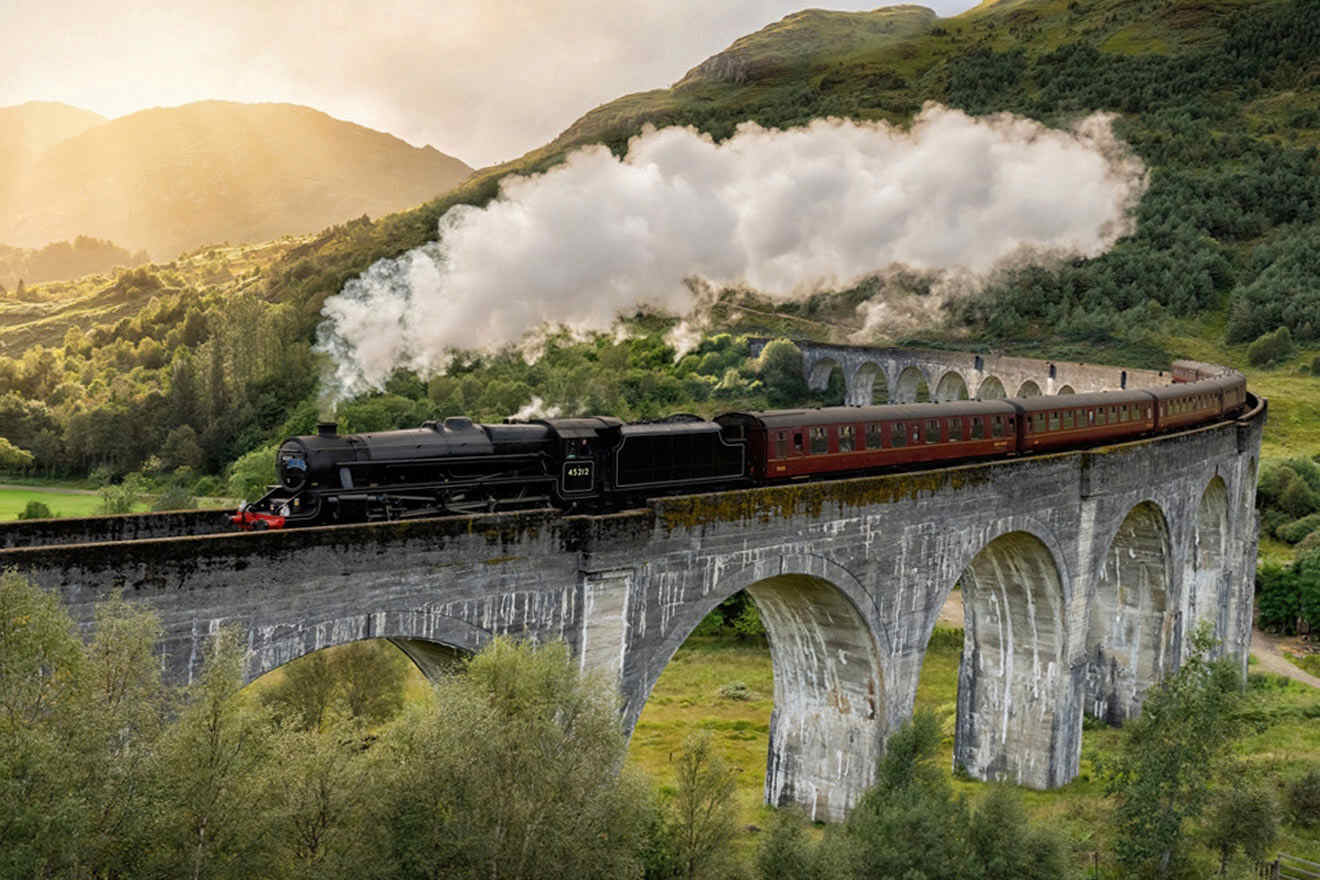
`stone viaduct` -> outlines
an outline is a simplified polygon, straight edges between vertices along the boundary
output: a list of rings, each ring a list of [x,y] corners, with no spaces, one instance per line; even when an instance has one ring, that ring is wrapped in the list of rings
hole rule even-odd
[[[1171,381],[1169,373],[1116,367],[950,351],[886,348],[802,342],[805,375],[812,390],[826,389],[832,372],[839,370],[843,375],[846,405],[953,401],[963,399],[990,399],[1118,390],[1167,384]],[[752,356],[758,356],[768,340],[752,340]]]
[[[224,533],[217,512],[0,525],[0,568],[14,567],[61,596],[77,620],[89,624],[94,602],[116,589],[155,608],[163,621],[162,663],[172,681],[189,682],[199,670],[207,637],[229,624],[247,632],[250,678],[319,648],[371,637],[390,639],[432,675],[457,651],[470,653],[498,634],[567,641],[583,665],[618,682],[625,726],[631,731],[660,673],[697,624],[724,599],[743,589],[753,595],[767,627],[774,670],[774,707],[764,791],[770,803],[798,803],[818,819],[839,820],[870,781],[888,731],[911,714],[924,653],[942,604],[960,585],[966,623],[958,689],[954,760],[974,776],[1043,788],[1061,785],[1078,773],[1085,714],[1118,722],[1139,710],[1143,691],[1180,663],[1194,625],[1208,620],[1227,653],[1247,663],[1257,528],[1253,502],[1265,404],[1253,398],[1250,412],[1234,420],[1121,445],[915,472],[654,500],[645,508],[589,518],[541,511],[245,534]],[[830,358],[848,374],[851,399],[862,393],[866,363],[888,378],[914,366],[940,385],[939,370],[960,362],[962,382],[1021,384],[1010,360],[923,353],[861,356],[859,349],[821,346],[805,350],[809,374]],[[1123,384],[1118,369],[1036,364],[1041,391],[1066,380],[1078,390]],[[1168,381],[1167,377],[1129,372],[1127,381]]]

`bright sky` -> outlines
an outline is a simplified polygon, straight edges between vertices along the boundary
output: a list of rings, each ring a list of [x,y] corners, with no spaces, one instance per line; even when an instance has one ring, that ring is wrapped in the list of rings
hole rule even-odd
[[[113,117],[154,106],[170,106],[203,99],[295,102],[450,153],[476,167],[507,160],[549,140],[590,108],[626,93],[669,86],[691,68],[745,34],[811,4],[810,0],[455,0],[226,0],[0,0],[1,107],[33,100],[60,101]],[[946,17],[976,5],[975,0],[931,0],[925,4]],[[860,11],[876,4],[844,1],[835,8]]]

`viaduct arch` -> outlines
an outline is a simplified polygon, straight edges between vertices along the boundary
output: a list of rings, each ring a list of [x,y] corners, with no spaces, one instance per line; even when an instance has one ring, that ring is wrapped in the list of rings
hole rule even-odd
[[[186,682],[198,672],[206,639],[223,625],[247,632],[250,677],[313,650],[362,638],[388,637],[433,675],[454,651],[470,652],[495,635],[565,640],[583,664],[617,681],[630,731],[663,668],[700,619],[727,596],[746,588],[757,601],[769,630],[775,673],[775,705],[765,787],[768,801],[800,804],[818,819],[839,820],[869,783],[886,734],[911,714],[925,650],[941,607],[955,585],[962,585],[966,617],[954,757],[972,776],[1046,788],[1062,784],[1078,773],[1084,713],[1119,721],[1139,711],[1142,691],[1180,661],[1193,620],[1211,619],[1227,653],[1246,666],[1255,550],[1254,481],[1265,408],[1255,401],[1251,411],[1237,419],[1103,448],[881,476],[655,499],[640,509],[602,516],[568,516],[540,511],[240,534],[224,532],[216,513],[141,515],[0,526],[0,567],[15,567],[60,596],[77,620],[90,624],[95,601],[116,589],[155,608],[163,622],[162,662],[170,679]],[[994,375],[1006,389],[1026,381],[989,359],[956,367],[968,390]],[[1036,363],[1042,393],[1055,393],[1065,380],[1082,390],[1082,373],[1059,367],[1052,386],[1045,366]],[[871,353],[875,379],[898,367]],[[835,351],[848,382],[862,373]],[[1097,367],[1097,382],[1116,380],[1119,370]]]

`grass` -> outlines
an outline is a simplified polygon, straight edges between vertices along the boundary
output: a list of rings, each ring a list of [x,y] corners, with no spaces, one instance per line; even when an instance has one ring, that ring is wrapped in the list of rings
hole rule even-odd
[[[103,514],[103,502],[98,494],[68,494],[50,491],[39,487],[28,488],[0,489],[0,521],[14,520],[25,508],[29,501],[38,501],[47,505],[55,517],[82,517]],[[149,504],[139,503],[134,509],[144,511],[149,509]]]
[[[773,702],[773,672],[768,648],[763,641],[737,641],[716,637],[692,637],[682,646],[661,675],[635,727],[629,750],[629,763],[645,771],[659,786],[674,786],[673,763],[689,733],[709,729],[721,754],[736,768],[738,775],[738,801],[744,822],[763,825],[763,786],[769,742],[769,725]],[[746,684],[748,699],[734,699],[721,695],[721,686],[735,683]]]

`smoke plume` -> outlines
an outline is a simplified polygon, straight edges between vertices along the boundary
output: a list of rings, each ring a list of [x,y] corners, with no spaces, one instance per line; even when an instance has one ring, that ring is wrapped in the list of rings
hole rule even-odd
[[[607,330],[619,314],[644,305],[685,316],[696,303],[694,277],[716,287],[740,284],[780,298],[847,285],[892,264],[959,277],[982,277],[1000,262],[1025,252],[1088,257],[1102,253],[1131,228],[1131,211],[1145,188],[1145,168],[1112,133],[1109,116],[1094,115],[1067,132],[1007,114],[978,118],[930,103],[906,130],[887,124],[825,119],[783,132],[746,123],[720,144],[690,128],[648,129],[631,141],[624,159],[597,145],[574,151],[564,163],[540,175],[506,177],[497,198],[484,207],[456,206],[440,218],[438,239],[395,259],[381,260],[326,301],[320,345],[334,356],[341,394],[380,385],[397,366],[428,373],[443,370],[455,349],[504,347],[549,321],[583,330]]]

